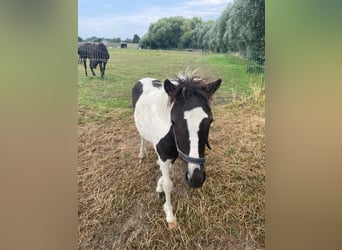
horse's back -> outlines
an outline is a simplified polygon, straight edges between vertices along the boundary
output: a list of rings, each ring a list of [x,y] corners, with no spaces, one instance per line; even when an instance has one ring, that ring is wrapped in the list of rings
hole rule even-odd
[[[135,109],[136,104],[141,95],[147,96],[160,95],[162,94],[163,90],[163,85],[161,81],[154,78],[143,78],[137,81],[137,82],[132,89],[132,93],[133,109]],[[152,102],[153,102],[155,98],[147,98]],[[146,99],[145,102],[147,101]]]
[[[106,46],[104,44],[100,43],[96,45],[96,48],[97,58],[101,59],[105,59],[108,60],[109,58],[109,53]]]

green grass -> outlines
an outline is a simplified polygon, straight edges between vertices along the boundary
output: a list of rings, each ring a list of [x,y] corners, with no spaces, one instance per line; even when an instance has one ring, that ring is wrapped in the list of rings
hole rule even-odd
[[[251,74],[247,73],[247,69],[248,61],[243,59],[223,54],[213,54],[202,57],[203,63],[206,63],[210,65],[215,73],[221,77],[224,81],[224,85],[223,88],[225,93],[228,90],[233,90],[236,94],[241,95],[245,95],[243,94],[250,95],[249,82],[256,76]]]
[[[214,80],[220,77],[223,81],[222,85],[216,96],[217,103],[224,103],[236,96],[248,95],[250,92],[249,84],[258,74],[247,74],[247,61],[239,58],[220,54],[206,54],[176,51],[160,51],[129,49],[125,49],[109,48],[110,55],[104,80],[100,78],[99,68],[95,69],[96,76],[92,77],[88,64],[88,73],[89,77],[85,77],[83,64],[78,65],[78,88],[79,104],[80,108],[105,113],[115,108],[131,108],[131,87],[140,79],[146,77],[153,77],[162,80],[169,78],[173,78],[179,71],[183,70],[188,66],[193,69],[199,68],[198,75]]]

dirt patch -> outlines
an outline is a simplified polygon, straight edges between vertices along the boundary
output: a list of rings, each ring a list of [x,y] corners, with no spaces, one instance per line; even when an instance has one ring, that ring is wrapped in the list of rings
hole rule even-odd
[[[178,227],[172,232],[168,231],[162,206],[157,200],[155,190],[160,171],[156,163],[157,158],[151,146],[147,147],[146,157],[141,165],[137,164],[140,140],[130,111],[118,109],[107,115],[106,121],[95,121],[79,125],[79,163],[78,167],[79,183],[79,249],[86,249],[257,249],[264,248],[265,229],[264,225],[265,183],[265,158],[264,113],[262,108],[249,104],[248,106],[226,105],[213,107],[214,120],[209,137],[212,150],[208,150],[206,154],[207,179],[202,189],[190,189],[183,180],[183,175],[180,161],[178,159],[171,175],[174,185],[172,196],[173,208],[178,221]]]

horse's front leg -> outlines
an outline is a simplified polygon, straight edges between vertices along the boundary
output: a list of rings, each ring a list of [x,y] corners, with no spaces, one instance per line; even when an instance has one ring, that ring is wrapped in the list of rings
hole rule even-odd
[[[104,76],[105,72],[107,62],[105,62],[107,61],[103,62],[103,74]]]
[[[166,214],[166,221],[168,222],[169,228],[170,229],[171,229],[175,228],[176,224],[176,218],[173,214],[173,209],[171,201],[171,193],[173,186],[173,184],[170,177],[170,172],[172,165],[170,160],[163,161],[159,158],[158,162],[160,166],[160,169],[163,175],[159,178],[156,191],[160,193],[164,191],[165,195],[165,202],[163,206],[164,210]]]
[[[103,65],[102,67],[103,63],[101,61],[99,64],[101,76],[102,80],[104,78]]]

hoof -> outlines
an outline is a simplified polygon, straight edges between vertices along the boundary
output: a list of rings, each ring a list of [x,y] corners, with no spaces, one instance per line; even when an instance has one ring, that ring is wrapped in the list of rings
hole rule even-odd
[[[169,230],[173,230],[177,225],[176,220],[174,222],[168,223],[168,226]]]

